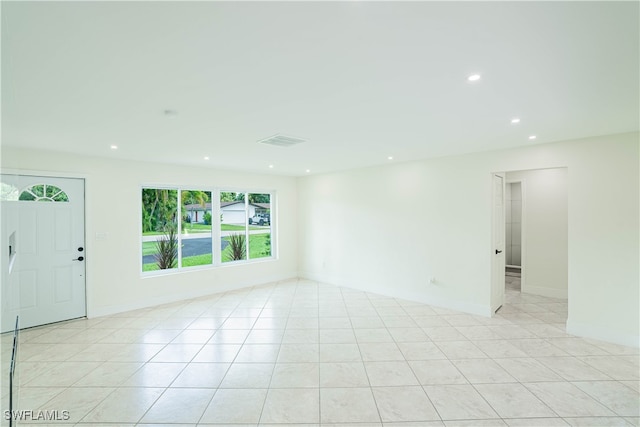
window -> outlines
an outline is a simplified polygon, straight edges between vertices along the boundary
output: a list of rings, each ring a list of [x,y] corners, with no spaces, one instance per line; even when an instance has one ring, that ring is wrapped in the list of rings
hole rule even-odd
[[[228,192],[220,192],[220,227],[222,262],[238,261],[247,259],[247,213],[245,195],[244,193]]]
[[[68,202],[69,200],[67,195],[63,190],[56,186],[44,184],[38,184],[29,187],[20,193],[19,200],[24,201],[51,202]]]
[[[211,265],[213,260],[212,241],[212,215],[211,192],[200,190],[181,190],[181,196],[182,206],[181,213],[182,218],[181,239],[181,266],[186,267],[207,265]]]
[[[208,189],[174,188],[156,188],[144,187],[141,194],[142,210],[142,272],[182,269],[239,262],[272,257],[272,194],[229,191],[213,191]]]
[[[249,229],[249,259],[271,257],[271,194],[265,194],[249,193],[248,197],[249,221],[248,219]]]
[[[178,206],[178,189],[142,188],[142,271],[148,271],[170,269],[174,269],[178,267],[179,240],[177,230]]]

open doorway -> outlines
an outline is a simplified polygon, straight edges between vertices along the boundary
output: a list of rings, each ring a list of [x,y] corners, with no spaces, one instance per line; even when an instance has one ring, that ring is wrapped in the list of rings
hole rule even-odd
[[[566,319],[568,288],[568,168],[549,168],[542,169],[504,172],[504,214],[498,214],[501,206],[496,200],[500,192],[495,187],[493,193],[494,204],[493,225],[493,234],[504,233],[504,247],[500,248],[494,243],[493,253],[505,252],[504,263],[500,266],[496,261],[499,255],[494,255],[494,266],[492,270],[492,291],[491,295],[492,309],[500,303],[507,304],[499,313],[527,310],[543,309],[528,304],[538,304],[555,307],[554,319],[560,323],[559,317]],[[534,316],[530,312],[526,316]]]
[[[507,180],[505,187],[505,292],[506,294],[510,291],[517,292],[521,292],[522,264],[522,216],[523,212],[522,181],[511,181]]]

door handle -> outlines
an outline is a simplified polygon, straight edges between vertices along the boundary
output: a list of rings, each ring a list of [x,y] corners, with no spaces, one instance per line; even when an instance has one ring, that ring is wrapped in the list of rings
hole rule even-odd
[[[495,254],[499,254],[503,252],[502,251],[497,249],[495,250]]]
[[[78,257],[77,259],[73,259],[73,261],[83,261],[84,259],[84,257],[82,256]]]

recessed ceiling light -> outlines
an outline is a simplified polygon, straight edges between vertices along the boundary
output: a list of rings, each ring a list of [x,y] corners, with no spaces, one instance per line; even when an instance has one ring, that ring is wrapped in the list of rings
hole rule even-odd
[[[312,171],[310,169],[306,169],[306,173],[310,173]]]
[[[110,148],[112,150],[117,150],[118,148],[118,146],[116,145],[111,145]]]
[[[208,156],[204,156],[204,160],[208,160],[211,158]]]
[[[388,156],[388,160],[393,160],[393,156]]]
[[[511,119],[511,123],[514,124],[516,124],[520,122],[520,118],[516,118],[518,117]]]
[[[274,164],[273,166],[272,164],[268,166],[269,168],[273,169],[274,168]]]
[[[535,135],[531,135],[527,138],[530,140],[534,140],[538,137]]]
[[[478,74],[473,74],[468,77],[468,81],[473,82],[480,80],[481,76]]]

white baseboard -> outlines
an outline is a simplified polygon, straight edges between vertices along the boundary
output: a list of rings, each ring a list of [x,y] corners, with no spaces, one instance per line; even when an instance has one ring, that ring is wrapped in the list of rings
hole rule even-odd
[[[87,318],[93,318],[116,314],[134,310],[152,307],[159,305],[202,297],[235,290],[261,285],[293,279],[297,279],[297,272],[282,275],[267,277],[261,277],[260,280],[256,280],[226,284],[217,284],[210,289],[200,289],[192,291],[166,295],[150,298],[125,304],[94,307],[87,307]]]
[[[567,333],[581,337],[593,339],[636,348],[640,348],[640,336],[622,333],[605,327],[590,324],[582,322],[578,322],[568,319],[566,325]]]
[[[560,299],[568,299],[568,293],[567,289],[560,289],[545,287],[530,285],[526,285],[522,287],[522,292],[524,293],[536,295],[553,298]]]
[[[492,312],[490,306],[435,296],[409,290],[394,289],[365,286],[356,280],[350,280],[337,277],[310,272],[300,272],[299,277],[301,278],[348,288],[360,290],[394,298],[404,299],[451,310],[487,317],[491,317]]]

